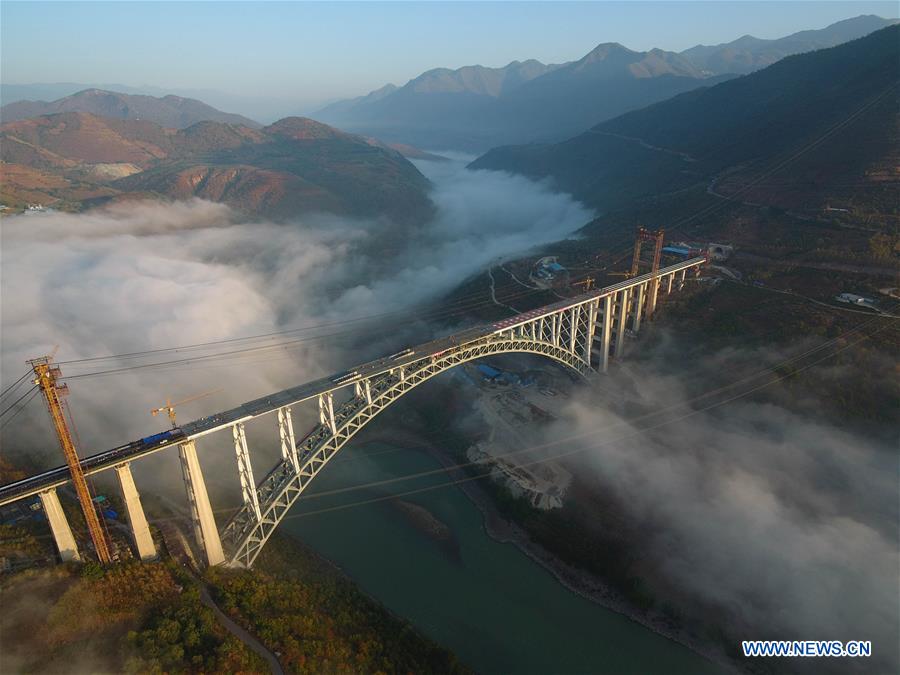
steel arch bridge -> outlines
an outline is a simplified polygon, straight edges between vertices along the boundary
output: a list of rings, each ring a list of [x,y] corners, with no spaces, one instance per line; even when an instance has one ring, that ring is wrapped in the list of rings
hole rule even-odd
[[[336,454],[370,421],[409,391],[437,375],[463,363],[486,356],[504,353],[530,353],[548,357],[570,368],[585,377],[591,372],[589,366],[578,356],[561,347],[548,343],[537,343],[531,338],[500,336],[491,336],[462,346],[436,358],[427,357],[398,370],[355,382],[353,396],[339,406],[335,406],[332,392],[320,397],[319,404],[322,420],[298,446],[296,463],[289,450],[282,457],[282,462],[262,480],[258,488],[256,501],[251,497],[225,527],[222,537],[230,563],[234,565],[251,566],[271,534],[306,488]],[[281,415],[290,414],[287,408]]]
[[[506,353],[530,353],[550,358],[586,378],[607,370],[610,357],[621,358],[628,331],[638,332],[643,319],[653,316],[659,295],[683,289],[688,271],[698,275],[705,258],[699,257],[573,298],[417,346],[334,375],[243,404],[237,408],[191,422],[177,429],[85,458],[82,463],[86,475],[116,468],[136,548],[142,560],[156,557],[156,551],[130,470],[131,461],[177,444],[196,538],[210,565],[251,566],[294,503],[326,465],[364,426],[406,393],[435,376],[458,365],[487,356]],[[243,505],[219,533],[206,488],[195,445],[198,438],[229,431],[236,456]],[[70,479],[65,466],[0,487],[0,505],[39,494],[63,559],[80,557],[55,491]],[[281,454],[279,462],[258,484],[255,479],[244,425],[265,417],[277,424]],[[320,422],[299,441],[295,438],[291,408],[315,400]]]

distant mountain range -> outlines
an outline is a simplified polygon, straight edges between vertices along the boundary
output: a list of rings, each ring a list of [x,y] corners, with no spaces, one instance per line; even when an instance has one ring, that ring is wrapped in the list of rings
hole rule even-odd
[[[500,143],[534,139],[564,138],[580,131],[603,119],[661,100],[704,84],[703,75],[687,61],[675,54],[654,50],[650,52],[635,52],[615,43],[600,45],[575,63],[545,65],[536,61],[514,62],[500,68],[469,66],[457,70],[437,69],[426,72],[399,88],[389,85],[366,96],[333,104],[317,112],[316,117],[335,125],[386,140],[439,149],[483,150]]]
[[[66,112],[5,123],[0,128],[0,199],[9,207],[35,202],[64,209],[76,209],[114,199],[148,196],[183,199],[195,196],[228,204],[242,211],[280,219],[311,212],[328,212],[364,218],[386,217],[396,223],[408,225],[421,224],[432,214],[433,206],[427,194],[429,182],[402,154],[365,138],[349,134],[305,118],[287,118],[262,129],[211,121],[200,122],[184,129],[167,128],[146,120],[119,119],[78,112]]]
[[[710,74],[746,74],[768,66],[788,56],[835,46],[866,35],[897,22],[872,15],[862,15],[857,17],[841,21],[819,30],[806,30],[778,39],[761,39],[748,35],[728,43],[712,46],[698,45],[680,53],[699,69]]]
[[[495,148],[471,164],[471,168],[511,171],[537,179],[551,179],[558,188],[601,210],[609,210],[642,200],[657,200],[698,185],[708,185],[726,196],[740,190],[742,198],[787,208],[802,207],[822,208],[830,200],[857,200],[865,193],[883,202],[886,214],[896,212],[897,167],[900,163],[897,112],[900,71],[900,26],[894,25],[840,46],[785,58],[763,70],[711,87],[703,87],[606,122],[558,144],[533,144]],[[790,171],[772,172],[785,158],[791,158]]]
[[[0,122],[4,123],[44,115],[67,112],[82,112],[115,119],[144,120],[169,128],[183,129],[202,121],[213,121],[259,128],[258,123],[240,115],[222,112],[198,100],[171,95],[159,97],[121,93],[97,89],[87,89],[51,102],[35,101],[20,101],[4,105],[0,110]]]
[[[859,16],[819,30],[806,31],[776,40],[763,40],[747,36],[723,45],[694,47],[679,54],[657,49],[638,53],[615,43],[601,44],[576,62],[546,65],[534,60],[511,63],[501,68],[469,66],[455,70],[439,69],[429,70],[400,87],[389,84],[365,96],[331,104],[314,114],[319,119],[349,130],[422,147],[482,151],[500,144],[563,140],[605,120],[691,90],[763,68],[788,55],[832,46],[870,33],[895,22],[873,16]]]

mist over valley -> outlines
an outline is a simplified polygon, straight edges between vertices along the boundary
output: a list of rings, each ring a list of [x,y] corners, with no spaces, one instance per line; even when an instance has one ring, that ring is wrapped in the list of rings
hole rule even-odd
[[[0,589],[0,661],[9,672],[793,673],[889,673],[900,667],[898,422],[900,159],[897,119],[900,35],[896,8],[885,3],[583,4],[554,3],[192,4],[95,6],[79,2],[43,8],[41,40],[22,41],[36,9],[4,5],[0,101]]]

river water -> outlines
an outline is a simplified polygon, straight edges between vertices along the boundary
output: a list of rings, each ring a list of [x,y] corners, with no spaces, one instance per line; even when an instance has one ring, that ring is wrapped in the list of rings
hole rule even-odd
[[[342,451],[314,483],[309,494],[296,504],[281,527],[342,568],[361,588],[398,615],[406,618],[432,639],[454,651],[465,662],[482,673],[711,673],[720,671],[694,652],[624,617],[572,593],[512,544],[497,543],[485,533],[482,514],[458,487],[449,486],[402,497],[424,507],[453,531],[458,548],[454,551],[403,514],[395,502],[384,497],[447,482],[447,475],[439,474],[329,494],[325,493],[440,468],[437,460],[421,451],[370,444],[361,449],[350,446]]]

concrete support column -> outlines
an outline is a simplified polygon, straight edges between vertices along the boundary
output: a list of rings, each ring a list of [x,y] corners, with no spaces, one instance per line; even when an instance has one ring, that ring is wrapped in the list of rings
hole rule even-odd
[[[593,301],[587,305],[588,316],[587,317],[587,333],[583,350],[584,360],[590,367],[591,364],[591,352],[595,335],[596,329],[597,314],[599,305],[599,301]]]
[[[680,275],[678,281],[678,289],[679,291],[683,290],[685,284],[686,274],[686,270],[684,269],[677,273]]]
[[[638,332],[640,328],[646,292],[646,284],[642,284],[636,287],[636,296],[632,330],[636,333]]]
[[[142,561],[153,560],[158,556],[155,547],[130,468],[130,462],[115,467],[118,477],[121,491],[126,507],[133,540],[139,557]]]
[[[650,320],[655,312],[660,282],[660,278],[653,276],[649,282],[649,288],[647,308],[647,318]]]
[[[675,274],[673,273],[667,276],[667,289],[666,293],[668,294],[672,293]]]
[[[81,558],[73,535],[58,498],[57,489],[53,488],[39,494],[58,552],[62,561],[80,560]]]
[[[199,462],[194,441],[187,441],[179,446],[181,460],[187,495],[191,508],[195,532],[198,543],[204,551],[210,566],[219,565],[226,561]]]
[[[569,349],[568,350],[571,354],[576,355],[576,345],[579,319],[580,321],[581,305],[572,308],[569,315],[570,323]]]
[[[292,416],[290,407],[278,408],[277,416],[282,458],[293,466],[295,473],[299,474],[300,468],[292,422]]]
[[[602,372],[607,372],[608,368],[613,306],[613,295],[608,295],[603,298],[603,321],[601,331],[601,351],[602,353],[600,367]]]
[[[625,289],[619,292],[619,306],[617,328],[615,354],[615,358],[621,358],[624,353],[624,349],[625,331],[627,322],[629,305],[630,301],[631,289]]]

